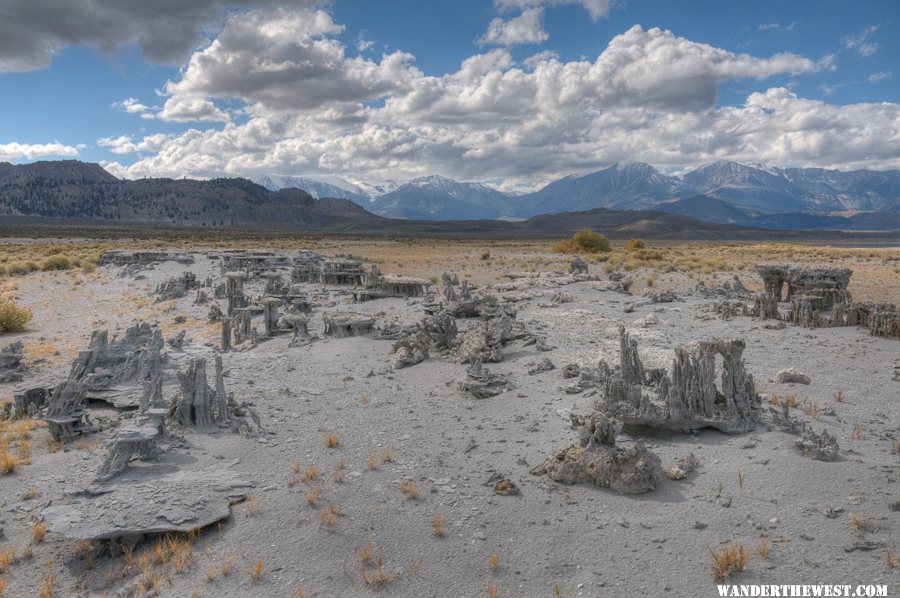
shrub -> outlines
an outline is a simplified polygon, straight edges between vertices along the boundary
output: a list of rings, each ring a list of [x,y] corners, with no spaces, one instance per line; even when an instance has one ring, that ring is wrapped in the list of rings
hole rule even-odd
[[[559,242],[553,247],[553,251],[557,253],[576,253],[581,252],[592,253],[607,252],[611,249],[609,241],[605,236],[588,229],[582,229],[574,234],[569,240],[564,240]]]
[[[0,334],[23,331],[27,322],[31,320],[32,316],[32,312],[26,308],[21,307],[11,301],[0,300]]]
[[[14,262],[6,266],[6,272],[10,275],[22,275],[27,274],[38,269],[38,265],[32,261],[27,262]]]
[[[609,241],[605,236],[588,229],[582,229],[574,234],[571,239],[572,243],[584,251],[591,253],[606,252],[610,251],[610,245]]]
[[[72,267],[70,259],[64,255],[52,255],[43,260],[40,265],[40,269],[43,271],[66,270]]]
[[[646,245],[644,240],[639,238],[633,238],[635,239],[630,239],[626,245],[627,249],[645,249]]]

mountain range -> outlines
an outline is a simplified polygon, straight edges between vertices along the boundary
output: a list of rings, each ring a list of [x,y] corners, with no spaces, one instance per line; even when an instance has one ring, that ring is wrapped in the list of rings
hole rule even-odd
[[[703,166],[679,176],[666,175],[646,163],[619,164],[585,175],[571,175],[552,182],[535,192],[522,195],[507,194],[479,183],[463,183],[439,176],[421,177],[399,186],[394,181],[385,187],[363,186],[332,177],[326,188],[324,179],[293,177],[258,177],[255,181],[271,189],[290,187],[302,188],[314,196],[346,198],[379,215],[391,218],[430,220],[493,219],[522,219],[537,215],[587,210],[600,207],[618,210],[653,209],[713,222],[770,228],[885,230],[900,228],[900,171],[844,171],[813,168],[772,168],[721,161]]]
[[[309,192],[289,186],[311,181],[285,177],[268,177],[265,186],[240,178],[202,180],[154,178],[121,181],[96,164],[67,160],[14,165],[0,162],[0,216],[6,221],[19,220],[318,230],[453,234],[457,232],[500,234],[554,232],[591,223],[610,235],[641,230],[681,238],[718,238],[726,233],[735,238],[768,238],[761,230],[900,231],[897,171],[840,173],[813,169],[773,171],[725,163],[677,178],[666,176],[646,164],[615,166],[589,175],[565,177],[529,195],[511,196],[479,183],[462,183],[436,176],[418,178],[403,185],[389,184],[381,187],[351,183],[335,178],[319,178],[309,187],[324,195],[353,194],[356,200],[332,196],[317,199]],[[843,211],[773,211],[780,205],[771,199],[777,190],[782,198],[795,192],[804,207],[843,207]]]

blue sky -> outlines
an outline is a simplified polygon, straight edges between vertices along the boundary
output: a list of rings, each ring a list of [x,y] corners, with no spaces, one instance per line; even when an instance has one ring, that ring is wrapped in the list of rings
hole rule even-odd
[[[462,178],[532,184],[562,173],[639,159],[673,170],[717,159],[747,160],[754,155],[773,165],[898,168],[897,150],[858,141],[884,127],[881,143],[893,143],[898,136],[900,2],[744,2],[653,0],[618,0],[609,4],[592,0],[470,0],[451,2],[336,0],[331,3],[203,0],[203,14],[179,15],[191,25],[174,44],[161,14],[128,14],[128,1],[78,15],[88,30],[61,32],[39,17],[11,7],[4,27],[30,34],[36,44],[0,42],[0,158],[16,162],[63,157],[102,162],[119,176],[170,175],[333,174],[359,180],[399,179],[432,172]],[[598,64],[596,74],[578,74],[581,97],[542,107],[540,97],[560,82],[513,81],[514,91],[498,89],[496,105],[471,96],[489,92],[492,79],[519,70],[531,76],[528,58],[540,53],[555,65]],[[486,35],[494,20],[499,28],[532,10],[539,42],[509,38],[488,42]],[[223,65],[245,59],[252,46],[253,58],[288,62],[280,77],[260,76],[260,88],[247,89],[243,82],[257,79],[253,64],[233,71]],[[847,122],[823,146],[821,130],[793,131],[797,117]],[[658,139],[662,135],[708,127],[708,134],[689,143],[671,141],[649,152],[641,138]],[[775,148],[733,131],[761,126],[788,129]],[[462,61],[490,54],[492,66],[459,84]],[[696,54],[663,82],[652,79],[667,72],[666,55],[672,52]],[[313,80],[296,64],[323,57],[323,72],[336,67],[335,75]],[[136,22],[110,38],[90,29],[91,22],[113,24],[117,18]],[[774,121],[762,126],[747,99],[769,92],[762,114],[772,111]],[[465,109],[486,117],[481,124],[454,122]],[[337,68],[333,54],[312,49],[323,41],[343,53]],[[212,64],[187,66],[192,55],[207,52]],[[855,154],[841,148],[841,135],[854,136]],[[543,139],[550,166],[528,139]],[[384,65],[392,54],[402,63],[395,72]],[[42,35],[52,52],[34,50]],[[140,108],[130,112],[121,108],[128,97]],[[265,32],[275,25],[289,27],[273,37]],[[633,88],[612,95],[606,89],[633,84]],[[546,133],[553,129],[571,131],[560,139]],[[691,93],[707,84],[716,95]],[[652,123],[634,132],[628,122]],[[517,101],[534,92],[534,105]],[[222,44],[221,56],[210,50],[210,44]],[[546,130],[525,125],[546,120]],[[428,110],[413,104],[427,96]],[[618,49],[635,56],[622,62]],[[145,39],[156,30],[164,40]],[[60,0],[60,12],[75,9]],[[785,65],[771,63],[786,54]],[[651,34],[655,27],[672,36]]]

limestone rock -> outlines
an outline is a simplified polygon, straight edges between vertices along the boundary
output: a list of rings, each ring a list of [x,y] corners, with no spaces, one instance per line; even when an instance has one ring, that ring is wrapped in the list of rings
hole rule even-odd
[[[811,381],[809,376],[792,367],[790,368],[784,369],[778,372],[775,379],[780,383],[797,383],[807,385],[809,385]]]
[[[646,428],[685,432],[706,427],[712,427],[731,434],[747,432],[755,427],[756,421],[753,410],[759,401],[752,378],[745,370],[742,355],[745,346],[743,341],[700,341],[677,348],[671,371],[645,370],[638,355],[636,342],[620,327],[620,363],[618,371],[612,371],[603,362],[595,377],[602,382],[605,397],[596,405],[597,409],[621,421],[629,428],[636,429]],[[723,369],[719,389],[715,385],[716,355],[723,357]]]
[[[496,396],[504,392],[510,388],[507,376],[491,374],[489,370],[483,366],[480,361],[474,360],[467,370],[467,380],[461,386],[462,390],[469,392],[476,398],[482,399]]]
[[[209,525],[230,516],[230,505],[246,498],[253,485],[226,466],[201,470],[180,470],[144,481],[128,480],[121,476],[114,481],[95,485],[81,492],[69,496],[66,503],[56,503],[42,509],[41,516],[51,533],[57,533],[68,538],[88,541],[138,538],[142,535],[192,531]]]
[[[817,433],[807,427],[801,431],[800,436],[796,441],[796,445],[806,457],[816,460],[823,461],[836,461],[839,455],[840,448],[836,438],[824,430],[820,433]]]
[[[663,476],[659,458],[648,450],[642,442],[638,441],[630,447],[625,448],[614,446],[596,445],[590,448],[584,448],[573,446],[556,452],[543,463],[531,471],[535,475],[546,475],[556,482],[567,484],[574,484],[587,482],[625,494],[640,494],[654,489]]]

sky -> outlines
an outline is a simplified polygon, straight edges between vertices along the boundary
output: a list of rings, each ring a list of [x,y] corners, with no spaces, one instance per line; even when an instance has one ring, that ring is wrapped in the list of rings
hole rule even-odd
[[[331,175],[374,183],[437,174],[461,180],[486,182],[504,190],[529,190],[563,175],[594,171],[614,163],[647,162],[670,174],[722,159],[762,165],[886,170],[900,167],[900,2],[648,0],[334,0],[330,3],[313,0],[0,0],[0,161],[22,162],[67,158],[96,162],[122,178],[284,175]]]

